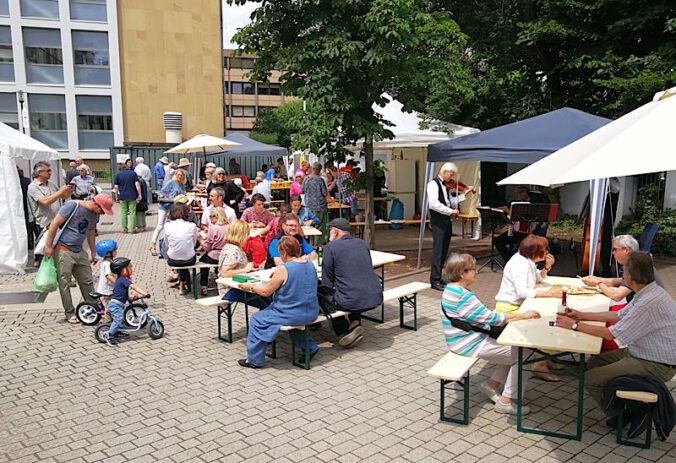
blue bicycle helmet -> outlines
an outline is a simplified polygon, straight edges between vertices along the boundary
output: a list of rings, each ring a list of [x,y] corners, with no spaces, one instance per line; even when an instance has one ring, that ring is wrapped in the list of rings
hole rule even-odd
[[[104,257],[118,248],[117,242],[112,239],[105,239],[96,243],[95,247],[97,255],[101,257]]]

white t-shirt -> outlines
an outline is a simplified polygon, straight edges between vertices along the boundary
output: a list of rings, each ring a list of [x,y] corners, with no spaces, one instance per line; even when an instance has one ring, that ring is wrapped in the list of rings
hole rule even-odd
[[[109,296],[113,294],[114,283],[110,283],[106,277],[108,275],[114,275],[111,270],[111,262],[108,260],[103,260],[100,265],[99,270],[99,279],[96,291],[101,294]]]
[[[255,185],[252,191],[252,195],[259,193],[265,197],[265,200],[268,204],[271,200],[271,189],[270,182],[266,179]]]
[[[234,210],[234,209],[224,204],[223,207],[228,223],[232,223],[238,219]],[[210,225],[209,217],[210,211],[213,206],[209,204],[205,209],[202,215],[201,220],[201,225]]]
[[[195,255],[195,246],[198,228],[194,223],[181,220],[167,222],[164,226],[165,239],[168,245],[168,249],[167,253],[168,257],[174,260],[191,260]]]

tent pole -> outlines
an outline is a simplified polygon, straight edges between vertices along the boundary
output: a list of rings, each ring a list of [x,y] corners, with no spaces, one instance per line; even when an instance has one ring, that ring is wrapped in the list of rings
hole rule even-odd
[[[417,262],[417,269],[421,268],[423,242],[426,222],[428,214],[427,184],[430,182],[434,172],[435,162],[427,162],[426,165],[425,180],[423,194],[421,213],[421,221],[420,225],[418,249]]]
[[[598,240],[602,226],[602,217],[605,206],[606,196],[608,192],[609,182],[608,178],[590,180],[590,223],[589,270],[589,274],[593,276],[595,269],[595,259],[598,246]]]

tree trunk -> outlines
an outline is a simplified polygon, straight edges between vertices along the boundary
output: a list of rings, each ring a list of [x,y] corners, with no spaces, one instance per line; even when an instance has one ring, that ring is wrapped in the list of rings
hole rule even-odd
[[[365,137],[364,149],[365,155],[365,169],[369,179],[370,179],[366,188],[365,224],[364,231],[364,240],[369,248],[374,250],[375,244],[374,204],[373,191],[374,159],[373,148],[373,138],[370,134]]]

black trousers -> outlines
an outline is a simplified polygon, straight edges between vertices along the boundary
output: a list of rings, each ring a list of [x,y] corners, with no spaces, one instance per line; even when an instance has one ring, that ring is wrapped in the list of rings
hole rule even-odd
[[[515,231],[512,236],[509,236],[507,231],[495,237],[494,241],[495,247],[503,259],[505,263],[516,253],[521,242],[528,234],[520,233]]]
[[[200,283],[202,287],[206,287],[208,284],[208,280],[210,268],[200,268]],[[206,253],[200,258],[200,262],[211,264],[218,264],[218,259],[213,259]]]
[[[190,266],[196,264],[196,256],[193,256],[192,259],[186,260],[174,260],[168,257],[167,261],[168,265],[172,267],[177,267]],[[184,283],[186,283],[189,288],[190,284],[190,270],[179,270],[178,272],[179,280]]]
[[[431,262],[430,284],[442,283],[442,270],[448,254],[452,232],[452,224],[449,216],[444,216],[441,214],[431,213],[431,226],[433,238],[433,245]]]
[[[332,318],[331,321],[332,328],[336,335],[340,337],[348,333],[351,322],[356,320],[361,323],[362,315],[362,311],[351,311],[346,319],[344,316]]]

